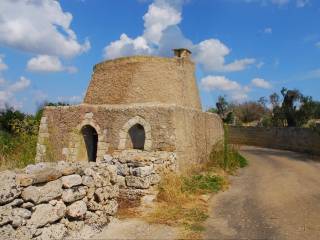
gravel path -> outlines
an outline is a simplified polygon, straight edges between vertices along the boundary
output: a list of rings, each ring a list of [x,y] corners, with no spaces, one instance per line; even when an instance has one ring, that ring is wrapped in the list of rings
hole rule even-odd
[[[275,150],[252,147],[242,147],[241,152],[249,161],[249,166],[239,171],[238,176],[231,177],[231,185],[230,189],[213,197],[210,201],[210,217],[206,223],[207,230],[204,235],[206,239],[288,239],[292,240],[297,239],[320,239],[320,162],[311,161],[310,156],[287,151]]]

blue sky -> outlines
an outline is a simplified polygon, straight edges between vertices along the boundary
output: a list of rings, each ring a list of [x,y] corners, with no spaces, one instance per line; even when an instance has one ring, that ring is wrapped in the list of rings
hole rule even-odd
[[[319,100],[320,78],[320,2],[315,0],[123,0],[63,0],[59,1],[47,0],[0,0],[0,108],[7,104],[28,112],[34,112],[38,105],[44,101],[65,101],[73,103],[81,102],[91,77],[93,64],[104,60],[129,55],[143,54],[171,56],[170,49],[177,47],[187,47],[193,51],[193,59],[197,65],[196,74],[204,109],[214,105],[218,95],[226,95],[230,101],[240,101],[255,100],[262,96],[268,96],[273,92],[279,92],[282,87],[297,88],[307,95]]]

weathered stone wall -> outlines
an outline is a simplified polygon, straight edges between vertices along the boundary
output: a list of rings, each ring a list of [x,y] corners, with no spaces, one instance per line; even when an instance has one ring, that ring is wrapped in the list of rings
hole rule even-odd
[[[119,193],[119,186],[117,179],[116,168],[108,164],[87,164],[59,162],[57,163],[40,163],[36,165],[30,165],[24,169],[16,172],[10,171],[0,172],[0,231],[1,239],[62,239],[67,236],[78,238],[83,238],[90,237],[81,235],[82,230],[90,235],[90,231],[85,231],[85,227],[92,229],[91,233],[108,223],[110,217],[116,213],[118,205],[117,200]]]
[[[149,56],[136,56],[106,61],[99,64],[95,65],[93,75],[83,103],[94,104],[127,104],[136,103],[155,102],[171,104],[175,104],[200,110],[201,106],[198,90],[194,74],[194,63],[187,58],[165,58]]]
[[[128,129],[137,122],[144,126],[146,134],[145,150],[170,151],[175,149],[175,140],[173,124],[173,112],[174,108],[167,105],[156,104],[128,105],[91,105],[83,104],[78,106],[58,107],[47,107],[44,112],[40,127],[37,156],[37,161],[53,160],[58,159],[69,161],[79,161],[78,154],[80,145],[79,142],[81,138],[80,130],[85,125],[89,125],[94,127],[98,134],[98,143],[97,162],[103,159],[104,154],[109,154],[116,150],[121,150],[126,148],[126,141],[128,141]]]
[[[154,187],[160,180],[162,174],[171,171],[176,171],[176,157],[175,153],[162,151],[158,152],[149,152],[137,150],[114,151],[112,155],[104,155],[103,161],[96,163],[81,162],[71,163],[63,161],[30,165],[22,170],[0,172],[0,237],[6,239],[53,239],[57,240],[66,238],[77,239],[89,238],[109,222],[110,217],[116,214],[118,207],[118,202],[139,200],[142,196],[154,194]]]
[[[180,169],[193,163],[195,163],[206,160],[215,143],[223,138],[223,128],[221,120],[217,115],[209,113],[204,113],[194,109],[165,104],[142,104],[120,105],[94,105],[82,104],[77,106],[59,107],[49,107],[45,109],[40,128],[37,156],[37,161],[42,161],[55,159],[59,159],[69,161],[79,161],[79,153],[82,147],[80,143],[81,136],[80,131],[83,126],[87,124],[95,128],[98,134],[98,144],[97,161],[102,160],[105,154],[112,154],[114,151],[128,149],[128,131],[135,123],[139,123],[145,128],[146,136],[144,151],[165,151],[177,153],[178,165]]]
[[[202,112],[191,109],[187,109],[179,108],[174,113],[175,119],[174,123],[175,127],[176,145],[176,151],[178,162],[179,169],[182,170],[189,168],[193,164],[207,161],[210,153],[215,145],[219,142],[223,140],[224,134],[223,128],[223,124],[220,118],[215,114]]]
[[[315,131],[311,129],[299,128],[273,128],[251,127],[239,127],[229,126],[229,139],[231,143],[258,146],[270,148],[280,149],[317,154],[320,154],[320,133]]]

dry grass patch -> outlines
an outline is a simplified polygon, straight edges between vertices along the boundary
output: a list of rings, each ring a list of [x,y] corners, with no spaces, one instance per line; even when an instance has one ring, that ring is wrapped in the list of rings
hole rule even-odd
[[[162,180],[159,186],[159,192],[156,205],[153,211],[146,216],[147,221],[150,223],[166,224],[172,226],[185,228],[184,229],[182,238],[201,238],[201,232],[205,230],[202,224],[208,217],[207,213],[208,209],[207,201],[203,199],[203,195],[219,191],[227,187],[227,182],[223,176],[207,173],[195,174],[187,176],[185,175],[179,175],[170,172],[163,176]]]

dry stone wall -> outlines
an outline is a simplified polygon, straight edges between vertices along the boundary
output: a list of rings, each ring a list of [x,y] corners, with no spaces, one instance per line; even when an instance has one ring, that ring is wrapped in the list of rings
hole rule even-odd
[[[279,149],[310,153],[320,155],[320,132],[312,129],[287,127],[288,128],[274,128],[252,127],[239,127],[229,126],[229,142],[237,144],[250,145],[263,147]]]
[[[104,155],[103,160],[98,163],[92,162],[88,163],[80,162],[71,163],[62,161],[53,163],[39,163],[35,165],[29,165],[24,170],[6,171],[0,173],[0,236],[6,239],[49,239],[88,238],[108,223],[110,218],[116,214],[119,201],[128,200],[138,200],[143,196],[154,192],[154,188],[161,178],[161,174],[170,171],[176,171],[176,158],[175,153],[162,151],[146,152],[135,150],[126,150],[115,152],[111,155]]]

